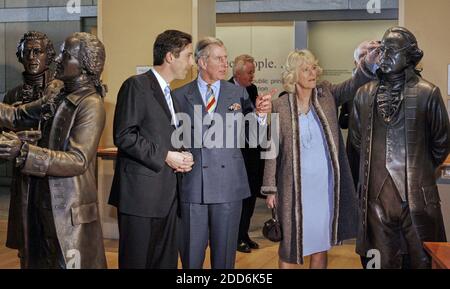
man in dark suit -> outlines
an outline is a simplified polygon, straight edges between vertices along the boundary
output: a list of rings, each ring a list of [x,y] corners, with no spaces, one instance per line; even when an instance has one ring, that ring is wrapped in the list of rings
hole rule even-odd
[[[120,90],[118,96],[114,119],[114,142],[118,149],[117,161],[109,203],[117,207],[119,223],[119,268],[177,268],[178,256],[177,212],[178,208],[177,192],[180,180],[180,173],[191,171],[193,163],[192,154],[185,152],[177,152],[171,143],[171,136],[178,124],[176,113],[179,109],[175,100],[171,97],[170,82],[175,79],[184,79],[193,64],[191,35],[175,30],[167,30],[158,36],[154,44],[153,51],[154,67],[146,73],[131,77],[125,81]]]
[[[239,230],[237,250],[244,253],[250,253],[252,249],[259,249],[259,245],[249,237],[248,233],[252,216],[254,211],[257,196],[259,195],[262,184],[264,169],[264,160],[260,158],[261,147],[250,148],[248,144],[242,150],[246,168],[248,180],[250,188],[251,196],[243,200],[241,217],[239,226]],[[233,72],[233,77],[228,81],[238,86],[245,88],[253,105],[255,105],[258,92],[256,85],[252,83],[254,78],[255,68],[255,61],[253,57],[247,54],[243,54],[236,57],[234,61]]]
[[[180,105],[181,111],[187,114],[193,122],[193,129],[189,131],[189,138],[194,140],[194,145],[191,151],[195,159],[195,163],[192,171],[184,175],[180,199],[183,239],[181,250],[181,258],[184,268],[194,269],[202,268],[205,256],[205,252],[209,241],[211,256],[211,269],[227,269],[234,268],[239,224],[241,214],[242,200],[250,196],[244,161],[240,148],[235,143],[236,139],[232,139],[233,147],[228,146],[228,138],[226,147],[222,138],[225,134],[226,128],[241,127],[234,118],[232,124],[224,120],[229,116],[244,115],[255,109],[245,89],[232,84],[224,80],[227,72],[228,63],[226,50],[223,43],[219,39],[208,37],[199,41],[196,48],[195,57],[199,72],[198,78],[192,82],[174,91],[174,95]],[[271,111],[271,95],[257,97],[256,104],[256,111],[260,125],[264,123],[267,113]],[[253,114],[255,124],[257,115]]]

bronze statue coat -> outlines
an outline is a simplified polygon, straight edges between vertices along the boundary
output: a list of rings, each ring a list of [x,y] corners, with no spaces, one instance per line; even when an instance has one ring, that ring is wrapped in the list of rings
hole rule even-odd
[[[65,97],[55,112],[50,131],[48,149],[28,144],[29,150],[22,170],[23,174],[40,177],[48,177],[52,206],[53,215],[58,239],[66,265],[74,265],[80,268],[106,268],[106,260],[99,214],[95,172],[95,164],[97,147],[105,124],[105,112],[101,96],[92,88],[82,88]],[[15,109],[0,105],[0,124],[5,127],[11,128],[29,127],[31,122],[40,120],[42,103],[48,99],[46,97]],[[74,259],[79,254],[79,263]]]
[[[450,126],[447,112],[438,87],[421,78],[411,69],[407,69],[403,93],[404,97],[402,108],[405,114],[405,128],[406,160],[393,160],[406,162],[406,180],[400,180],[405,183],[407,197],[412,220],[421,241],[445,242],[446,238],[440,206],[440,200],[435,178],[435,171],[446,158],[450,150]],[[367,237],[367,215],[368,193],[372,147],[386,144],[373,143],[372,138],[374,109],[376,109],[375,98],[378,89],[379,81],[372,81],[361,88],[355,98],[350,125],[354,132],[352,139],[353,144],[360,150],[360,166],[359,171],[360,179],[357,193],[360,210],[360,217],[358,225],[357,253],[364,256],[369,248]],[[392,157],[397,156],[394,151]]]
[[[299,131],[297,104],[296,96],[292,94],[287,94],[273,101],[273,112],[279,115],[279,131],[280,148],[277,158],[267,159],[265,163],[263,186],[261,190],[262,194],[276,194],[277,200],[277,214],[282,226],[283,238],[280,244],[279,254],[282,261],[295,264],[303,263],[303,254],[302,233],[303,229],[302,220],[301,186]],[[356,237],[355,223],[357,218],[356,195],[341,133],[338,124],[338,106],[348,101],[355,95],[358,88],[370,80],[369,73],[359,69],[354,77],[338,85],[334,85],[328,82],[321,82],[313,92],[311,99],[312,105],[316,111],[323,129],[333,169],[334,187],[334,208],[330,244],[335,245],[346,239],[350,239]]]
[[[24,218],[27,214],[27,203],[28,197],[26,183],[29,181],[21,179],[28,177],[21,174],[17,168],[14,168],[13,173],[13,177],[11,185],[11,193],[9,211],[7,236],[6,245],[8,248],[15,249],[24,248],[27,241],[27,236],[25,232],[27,227]],[[63,83],[59,80],[54,80],[50,70],[48,70],[43,73],[43,85],[41,93],[36,93],[33,86],[24,78],[25,83],[18,86],[7,92],[4,98],[3,102],[12,105],[17,106],[36,100],[36,96],[50,94],[61,90]],[[33,91],[24,92],[27,84]],[[23,256],[26,252],[19,251],[19,256]],[[26,98],[24,94],[29,95]]]

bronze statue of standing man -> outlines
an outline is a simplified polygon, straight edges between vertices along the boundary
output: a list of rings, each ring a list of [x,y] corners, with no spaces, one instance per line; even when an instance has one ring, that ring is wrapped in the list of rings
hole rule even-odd
[[[100,80],[105,60],[105,49],[102,43],[93,35],[86,33],[75,33],[66,39],[60,55],[57,60],[57,69],[56,78],[64,81],[64,88],[59,92],[46,94],[42,99],[15,108],[4,104],[0,105],[0,126],[12,129],[19,129],[29,127],[31,123],[39,124],[40,131],[22,133],[23,138],[13,133],[4,133],[0,141],[0,158],[15,159],[23,175],[29,175],[27,184],[28,190],[28,228],[26,228],[28,249],[24,258],[25,268],[107,268],[99,214],[95,172],[95,163],[97,147],[105,124],[105,112],[103,102],[105,90]],[[36,138],[39,134],[43,135],[36,144],[26,139]]]
[[[377,80],[367,84],[359,90],[355,99],[350,126],[354,132],[352,142],[360,152],[360,162],[358,192],[360,204],[360,219],[356,252],[364,257],[370,249],[376,249],[380,254],[381,268],[431,268],[430,259],[423,249],[423,241],[445,242],[446,238],[435,176],[435,171],[446,158],[450,150],[450,128],[448,116],[439,88],[422,78],[416,68],[423,55],[413,34],[403,27],[393,27],[386,31],[381,44],[380,66]]]
[[[16,55],[18,60],[23,66],[24,70],[22,74],[23,79],[23,83],[8,91],[3,100],[4,103],[16,106],[34,101],[42,97],[48,90],[60,90],[62,86],[62,82],[53,78],[54,72],[49,68],[55,59],[56,53],[52,42],[45,33],[34,31],[29,31],[23,35],[18,44]],[[27,254],[27,235],[25,231],[27,227],[27,220],[23,217],[27,215],[27,188],[22,186],[26,181],[22,179],[28,177],[21,174],[19,170],[13,168],[13,174],[11,186],[11,193],[9,210],[8,227],[6,246],[13,249],[18,249],[22,268],[26,267],[25,260],[23,256]],[[36,129],[38,127],[28,127]]]

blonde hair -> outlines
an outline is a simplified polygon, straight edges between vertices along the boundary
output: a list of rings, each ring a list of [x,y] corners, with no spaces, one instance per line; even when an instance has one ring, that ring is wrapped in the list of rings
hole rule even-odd
[[[291,93],[295,93],[295,86],[298,80],[298,68],[306,64],[311,64],[317,66],[317,76],[320,76],[323,70],[318,64],[318,61],[311,51],[305,49],[302,50],[296,50],[289,53],[284,69],[282,73],[282,81],[283,87],[287,92]]]

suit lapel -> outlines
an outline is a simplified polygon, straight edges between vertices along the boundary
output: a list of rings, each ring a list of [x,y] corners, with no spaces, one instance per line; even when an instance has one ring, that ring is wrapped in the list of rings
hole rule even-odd
[[[207,113],[206,112],[206,109],[201,95],[197,84],[197,80],[195,80],[191,82],[191,86],[186,95],[185,96],[189,103],[193,104],[191,105],[194,106],[201,105],[202,107],[203,114]]]
[[[157,80],[156,77],[151,70],[150,71],[146,73],[151,83],[151,87],[154,93],[153,94],[155,98],[160,105],[163,109],[169,121],[171,121],[172,116],[171,115],[169,108],[165,99],[165,97]]]
[[[206,116],[207,114],[205,106],[197,84],[197,78],[193,81],[189,84],[190,86],[187,92],[184,96],[186,98],[187,102],[191,104],[192,106],[192,121],[197,124],[194,124],[195,127],[202,127],[202,140],[208,128],[208,126],[203,125],[203,120]],[[199,110],[195,108],[199,106],[200,106],[201,115],[197,113]]]
[[[177,98],[172,97],[172,100],[174,108],[175,113],[177,113],[181,112],[181,109],[179,104],[177,100],[175,99]]]
[[[215,112],[224,116],[227,111],[227,99],[228,93],[225,87],[227,83],[225,82],[227,81],[222,80],[221,82],[218,100],[217,98],[217,95],[216,97],[216,101],[217,99],[218,101],[217,106],[215,110]]]

